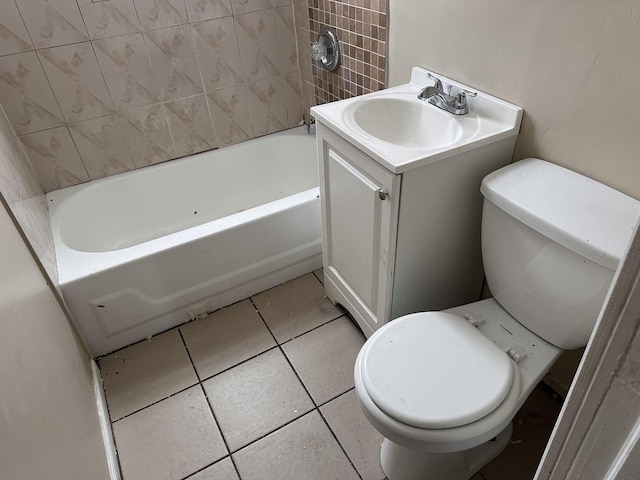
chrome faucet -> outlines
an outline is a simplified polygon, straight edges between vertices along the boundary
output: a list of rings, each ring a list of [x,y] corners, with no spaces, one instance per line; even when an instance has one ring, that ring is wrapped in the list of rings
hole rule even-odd
[[[459,115],[468,114],[468,109],[467,96],[475,97],[477,93],[461,89],[455,96],[451,94],[453,85],[448,85],[444,89],[440,79],[427,72],[428,77],[434,80],[434,85],[426,87],[419,92],[418,99],[425,101],[452,114]]]

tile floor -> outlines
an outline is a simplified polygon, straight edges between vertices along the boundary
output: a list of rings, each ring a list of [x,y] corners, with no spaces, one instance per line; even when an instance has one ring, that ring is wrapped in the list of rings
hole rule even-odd
[[[316,271],[152,338],[99,359],[123,480],[255,480],[275,479],[282,480],[384,480],[384,475],[379,466],[380,435],[370,426],[360,411],[355,397],[352,371],[356,356],[365,339],[344,312],[326,299],[321,282],[323,271]],[[515,419],[513,440],[506,452],[474,476],[474,480],[531,479],[559,410],[559,404],[544,389],[537,389]]]

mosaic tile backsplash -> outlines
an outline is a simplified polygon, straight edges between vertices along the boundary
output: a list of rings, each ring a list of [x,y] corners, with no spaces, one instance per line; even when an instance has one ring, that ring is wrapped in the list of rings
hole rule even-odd
[[[0,7],[0,101],[45,190],[49,191],[249,139],[295,126],[302,121],[303,110],[302,89],[297,53],[292,0],[3,0]]]
[[[312,62],[311,67],[315,98],[315,102],[319,104],[385,89],[386,77],[387,33],[387,0],[308,0],[308,6],[310,31],[309,44],[317,39],[320,31],[324,26],[332,27],[336,30],[340,43],[342,57],[339,68],[332,73],[322,69],[319,62]]]

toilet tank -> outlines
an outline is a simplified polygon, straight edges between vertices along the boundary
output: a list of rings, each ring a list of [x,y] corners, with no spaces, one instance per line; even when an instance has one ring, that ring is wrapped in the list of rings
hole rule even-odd
[[[487,282],[494,297],[515,319],[542,338],[562,349],[578,348],[586,344],[602,306],[615,272],[629,242],[640,213],[640,202],[624,194],[575,172],[539,159],[526,159],[507,166],[485,177],[481,189],[484,199],[482,225],[482,253]]]

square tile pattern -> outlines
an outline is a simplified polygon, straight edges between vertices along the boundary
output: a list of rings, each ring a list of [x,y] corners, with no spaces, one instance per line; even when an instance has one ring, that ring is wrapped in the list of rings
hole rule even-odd
[[[355,358],[365,339],[347,315],[325,297],[320,269],[206,316],[99,359],[123,480],[189,479],[194,480],[316,480],[385,480],[379,462],[381,436],[367,421],[357,402],[353,381],[353,369]],[[532,479],[560,406],[545,390],[537,389],[515,418],[512,444],[505,453],[485,467],[473,480]]]

